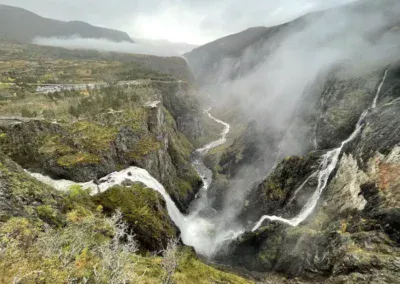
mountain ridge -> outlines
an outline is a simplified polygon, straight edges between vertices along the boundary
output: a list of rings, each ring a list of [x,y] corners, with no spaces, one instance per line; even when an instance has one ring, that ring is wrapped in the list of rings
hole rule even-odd
[[[6,5],[0,4],[0,38],[6,38],[21,41],[19,42],[29,43],[36,37],[67,37],[77,35],[84,38],[104,38],[113,41],[120,42],[125,41],[130,42],[134,42],[127,33],[121,31],[95,26],[82,21],[62,21],[43,17],[25,9]]]

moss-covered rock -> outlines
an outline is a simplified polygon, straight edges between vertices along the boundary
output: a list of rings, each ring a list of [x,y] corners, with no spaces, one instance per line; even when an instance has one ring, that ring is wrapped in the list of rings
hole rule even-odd
[[[161,182],[182,211],[186,209],[194,197],[201,184],[201,180],[191,165],[190,156],[194,149],[193,145],[180,130],[174,118],[159,100],[156,104],[144,104],[145,98],[134,96],[139,91],[120,87],[108,88],[93,91],[90,97],[80,99],[78,106],[82,106],[83,116],[77,121],[71,118],[59,123],[53,123],[45,120],[21,121],[17,123],[0,127],[3,135],[0,141],[0,148],[8,155],[25,168],[45,173],[56,178],[63,178],[79,182],[83,182],[102,177],[110,173],[133,165],[146,169],[153,176]],[[172,82],[164,82],[168,88],[164,89],[164,83],[160,82],[157,86],[145,85],[149,90],[165,92],[161,98],[171,96],[176,100],[183,99],[189,91],[189,85],[179,91]],[[175,115],[180,117],[189,112],[194,116],[197,112],[193,111],[198,106],[188,101],[189,106],[184,109],[174,109]],[[116,111],[104,110],[104,106],[116,106],[120,110]],[[118,103],[120,99],[125,99],[125,105]],[[181,92],[176,99],[175,92]],[[108,97],[112,95],[116,97],[112,100]],[[160,98],[156,94],[154,98]]]
[[[398,152],[400,147],[396,147],[386,156],[378,154],[368,162],[368,170],[363,172],[351,156],[343,155],[339,164],[339,169],[323,194],[314,212],[308,217],[306,221],[295,227],[272,221],[265,221],[258,231],[245,234],[231,244],[227,255],[221,259],[231,264],[243,266],[255,271],[273,271],[280,272],[293,276],[310,277],[314,279],[322,278],[321,283],[342,283],[337,279],[345,279],[351,283],[357,283],[355,279],[360,279],[368,283],[369,279],[377,279],[373,275],[381,274],[382,283],[391,283],[388,279],[394,279],[392,275],[398,275],[400,252],[398,245],[399,240],[398,205],[398,177],[397,173],[400,162]],[[267,214],[271,215],[280,211],[285,216],[284,212],[288,207],[283,204],[273,212]],[[290,158],[282,163],[290,171]],[[266,198],[272,202],[277,194],[273,195],[269,194]],[[281,173],[278,166],[274,173],[269,178],[276,177],[275,173]],[[361,207],[359,202],[362,198],[368,203]],[[267,193],[277,187],[269,185]]]
[[[278,165],[270,176],[260,183],[255,185],[246,198],[246,204],[241,215],[244,220],[255,222],[261,215],[282,215],[292,217],[299,212],[309,196],[310,191],[312,191],[315,183],[315,178],[308,179],[318,167],[318,160],[321,152],[314,152],[305,157],[293,156],[287,157]],[[295,191],[306,182],[300,192]]]
[[[264,173],[266,169],[265,159],[268,155],[264,153],[264,148],[269,148],[273,149],[277,146],[273,137],[273,135],[267,134],[267,131],[260,133],[256,121],[252,121],[247,126],[234,140],[232,144],[222,154],[219,162],[220,172],[233,178],[242,168],[247,168],[245,167],[251,165],[254,167],[246,174],[255,176],[259,173]]]
[[[63,197],[53,189],[39,182],[30,176],[21,168],[7,157],[1,153],[0,154],[0,222],[4,222],[10,218],[18,216],[40,219],[54,226],[61,226],[64,222],[64,218],[62,214],[67,205]]]
[[[127,223],[134,233],[137,239],[141,245],[142,249],[152,251],[159,253],[166,247],[169,240],[177,237],[178,230],[170,218],[167,211],[165,202],[161,195],[152,189],[146,188],[139,184],[129,187],[114,187],[94,197],[94,203],[101,206],[106,214],[111,215],[118,209],[123,213],[123,218]]]
[[[319,107],[320,116],[317,123],[316,132],[316,140],[320,149],[332,148],[338,146],[340,142],[344,140],[353,132],[354,128],[362,112],[370,106],[372,102],[381,79],[381,75],[377,72],[357,78],[347,79],[338,71],[330,76],[324,85],[320,94],[320,99],[321,103]]]

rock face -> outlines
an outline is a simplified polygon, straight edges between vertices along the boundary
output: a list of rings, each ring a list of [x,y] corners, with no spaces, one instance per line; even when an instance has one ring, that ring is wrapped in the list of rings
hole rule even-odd
[[[244,221],[249,224],[254,224],[261,215],[274,215],[283,216],[290,218],[304,206],[310,194],[313,190],[317,181],[315,176],[312,175],[318,167],[319,157],[321,153],[317,152],[313,152],[305,157],[294,156],[284,159],[267,178],[261,183],[256,185],[250,192],[246,198],[246,204],[241,215]],[[301,191],[295,191],[302,186]]]
[[[379,84],[380,84],[383,74],[376,73],[368,76],[364,76],[360,78],[355,78],[351,80],[338,79],[338,75],[331,75],[329,80],[323,86],[319,104],[320,114],[316,127],[315,137],[317,144],[320,149],[334,148],[344,140],[352,133],[357,122],[362,112],[370,106],[375,96]]]
[[[267,159],[264,155],[264,149],[261,149],[261,145],[267,144],[272,149],[276,149],[276,144],[272,135],[268,135],[267,132],[260,132],[255,121],[251,121],[244,130],[223,153],[219,161],[220,173],[233,178],[237,175],[239,171],[247,166],[252,165],[260,174],[264,174],[267,170],[264,166]],[[257,176],[257,174],[251,171],[245,173],[245,174]],[[273,159],[274,155],[270,155]]]
[[[103,114],[100,120],[84,120],[59,124],[43,120],[35,120],[9,124],[2,126],[3,135],[0,143],[3,150],[11,157],[25,168],[43,172],[57,178],[62,178],[82,182],[102,177],[112,172],[134,165],[145,169],[163,184],[180,209],[184,211],[193,199],[202,181],[190,164],[190,156],[194,149],[192,145],[180,130],[175,120],[186,120],[186,126],[192,125],[187,117],[194,117],[199,113],[190,97],[186,95],[186,100],[181,109],[175,104],[187,89],[179,91],[180,83],[157,83],[159,86],[153,90],[161,90],[156,96],[159,100],[143,103],[142,107]],[[191,137],[196,138],[202,131],[196,131],[196,127],[188,127],[190,131],[181,126],[182,131],[186,131]],[[201,129],[201,123],[194,123]]]
[[[386,0],[380,1],[379,5],[374,1],[368,0],[361,3],[356,3],[348,5],[348,7],[339,7],[320,12],[316,12],[305,15],[288,23],[283,24],[271,27],[253,27],[238,33],[227,36],[199,47],[188,53],[184,54],[188,61],[188,63],[196,78],[201,85],[206,86],[222,84],[243,77],[259,67],[268,56],[272,54],[285,44],[285,41],[292,32],[297,32],[301,33],[303,28],[309,23],[324,17],[329,17],[333,15],[335,19],[349,11],[367,14],[379,10],[384,11],[385,17],[389,29],[398,24],[398,17],[394,8],[396,0]],[[383,30],[377,30],[378,35],[368,30],[371,39],[383,34]]]
[[[18,165],[2,153],[0,151],[0,223],[4,222],[13,216],[24,217],[40,217],[41,213],[46,206],[50,206],[54,217],[50,220],[46,220],[52,225],[60,225],[63,221],[61,215],[61,213],[65,207],[65,205],[61,196],[51,188],[39,182],[31,177]]]
[[[399,243],[399,225],[396,217],[398,213],[399,170],[400,166],[397,154],[400,149],[397,145],[388,156],[378,155],[370,161],[370,169],[366,172],[360,170],[351,156],[344,155],[341,160],[338,172],[328,187],[317,211],[305,223],[295,227],[273,222],[266,222],[257,232],[245,234],[232,244],[229,251],[229,263],[236,265],[244,266],[251,270],[260,271],[276,271],[295,276],[310,277],[314,278],[320,276],[331,277],[326,283],[342,283],[338,279],[345,279],[351,283],[359,283],[360,279],[379,279],[384,283],[392,283],[398,275],[400,251],[398,247]],[[385,185],[379,183],[376,175],[385,177]],[[390,161],[390,172],[386,171],[388,161]]]
[[[203,116],[202,111],[199,107],[199,103],[191,86],[187,82],[179,81],[177,82],[153,82],[152,85],[156,88],[160,90],[162,98],[162,102],[165,107],[173,117],[176,122],[178,130],[182,132],[192,142],[199,138],[205,134],[205,128],[202,119]]]
[[[400,199],[400,109],[398,87],[398,68],[394,66],[389,69],[378,100],[378,106],[366,117],[362,131],[354,140],[346,145],[334,172],[313,213],[302,223],[296,227],[273,221],[265,221],[259,230],[242,235],[217,257],[218,260],[227,262],[232,265],[243,266],[252,271],[275,271],[291,275],[320,279],[320,283],[397,283],[399,275],[400,261],[399,224],[398,219]],[[251,228],[257,218],[264,214],[281,216],[285,218],[291,218],[297,215],[315,190],[317,180],[312,175],[319,163],[318,157],[325,152],[317,151],[305,157],[290,157],[281,162],[269,176],[252,190],[247,197],[247,204],[241,215]],[[362,111],[370,105],[381,81],[384,72],[380,72],[350,81],[340,80],[328,81],[320,87],[320,102],[317,114],[317,140],[319,149],[335,147],[353,131],[355,122]],[[315,126],[315,121],[308,129]]]
[[[122,212],[124,219],[135,234],[135,238],[141,245],[142,249],[154,252],[160,252],[168,245],[168,241],[178,237],[179,230],[168,216],[165,202],[161,195],[156,192],[152,189],[142,187],[142,185],[135,184],[127,187],[114,187],[98,195],[93,197],[95,205],[101,205],[104,213],[111,215],[118,209]]]

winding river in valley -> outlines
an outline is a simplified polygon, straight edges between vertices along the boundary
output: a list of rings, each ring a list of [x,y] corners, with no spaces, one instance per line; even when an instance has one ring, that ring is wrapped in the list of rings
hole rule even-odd
[[[189,209],[189,214],[185,215],[181,213],[161,183],[151,176],[146,170],[136,167],[131,167],[121,171],[112,173],[99,180],[99,186],[92,181],[79,184],[84,188],[90,188],[94,194],[104,191],[116,185],[120,185],[125,181],[140,182],[157,191],[162,195],[166,202],[168,212],[171,218],[181,231],[181,238],[186,245],[193,246],[197,253],[210,258],[225,243],[239,236],[246,230],[232,219],[230,212],[218,211],[212,208],[207,193],[213,179],[212,171],[203,164],[203,157],[212,149],[226,143],[226,137],[230,130],[230,125],[212,116],[208,108],[204,113],[211,119],[224,127],[218,139],[211,142],[194,152],[192,156],[192,164],[202,179],[203,185]],[[363,128],[367,116],[375,109],[378,98],[387,75],[386,71],[376,93],[371,107],[363,112],[353,132],[339,147],[329,151],[321,157],[321,161],[318,170],[308,177],[299,188],[295,190],[291,201],[295,198],[297,193],[313,178],[317,178],[318,184],[315,190],[302,210],[293,219],[286,219],[282,217],[265,215],[253,226],[252,231],[259,229],[265,220],[282,222],[292,226],[297,226],[307,218],[315,209],[323,191],[326,187],[330,176],[336,167],[341,153],[345,145],[359,135]],[[37,173],[29,173],[35,178],[60,190],[67,190],[72,185],[77,184],[67,180],[55,180]]]
[[[195,248],[197,253],[206,256],[211,256],[225,241],[237,237],[245,231],[242,228],[233,230],[228,226],[223,226],[223,217],[219,214],[210,214],[213,210],[208,206],[207,191],[211,185],[213,176],[211,170],[206,167],[203,162],[203,158],[206,153],[212,149],[226,143],[226,137],[230,130],[230,125],[212,116],[210,112],[211,108],[203,111],[209,118],[222,125],[223,129],[218,139],[207,144],[193,153],[192,164],[203,181],[203,185],[198,194],[190,207],[190,212],[187,216],[181,213],[161,183],[154,178],[144,169],[136,167],[130,167],[124,170],[118,172],[114,172],[100,179],[98,185],[91,181],[84,183],[77,183],[67,180],[56,180],[38,173],[27,172],[40,181],[53,187],[58,190],[63,191],[67,190],[73,185],[79,185],[85,188],[89,188],[93,194],[102,192],[116,185],[121,185],[124,181],[129,180],[133,182],[140,182],[160,193],[166,201],[167,209],[171,218],[181,231],[181,237],[184,243]]]

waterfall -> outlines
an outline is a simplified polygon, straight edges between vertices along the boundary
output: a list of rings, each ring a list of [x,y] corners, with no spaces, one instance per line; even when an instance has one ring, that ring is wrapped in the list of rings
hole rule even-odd
[[[71,186],[75,184],[81,185],[82,187],[91,189],[93,193],[102,192],[116,185],[122,185],[124,181],[139,182],[160,193],[166,202],[167,208],[169,215],[173,221],[181,229],[181,237],[184,243],[194,247],[196,252],[206,256],[211,256],[225,242],[234,239],[243,233],[244,229],[240,226],[233,224],[233,220],[225,220],[224,212],[218,212],[218,214],[202,214],[205,212],[212,212],[213,209],[209,206],[207,196],[207,191],[212,181],[212,172],[204,164],[202,160],[205,154],[212,149],[226,143],[226,137],[230,130],[230,125],[212,116],[210,112],[211,109],[206,109],[204,112],[209,118],[224,126],[219,139],[215,140],[196,150],[193,156],[192,164],[202,178],[203,182],[203,187],[199,193],[197,200],[194,202],[198,206],[192,206],[188,215],[182,214],[166,191],[162,184],[150,175],[146,170],[135,167],[131,167],[121,171],[112,173],[99,180],[98,185],[91,181],[84,183],[77,183],[66,180],[55,180],[37,173],[28,173],[37,179],[59,190],[66,190]],[[330,151],[323,155],[318,170],[308,177],[305,182],[296,189],[290,203],[294,200],[298,193],[307,183],[312,177],[318,177],[318,184],[316,189],[306,204],[298,215],[291,219],[287,219],[276,216],[263,215],[251,231],[257,230],[262,224],[264,220],[279,221],[293,226],[297,226],[307,218],[314,210],[323,191],[326,187],[330,176],[335,169],[344,146],[355,138],[361,131],[366,117],[372,108],[373,110],[376,106],[378,98],[387,76],[388,70],[386,70],[383,79],[379,86],[371,107],[362,113],[354,131],[339,147]]]
[[[295,191],[292,197],[289,201],[288,204],[290,204],[294,201],[297,196],[298,192],[300,192],[303,188],[308,182],[309,180],[317,175],[317,172],[315,172],[309,176]]]
[[[389,70],[388,68],[385,72],[382,80],[378,87],[377,93],[374,99],[372,106],[373,109],[376,108],[377,102],[378,99],[382,88],[387,76]]]
[[[155,190],[160,193],[166,202],[168,212],[170,217],[175,224],[180,228],[185,226],[186,218],[179,210],[169,195],[166,191],[162,184],[149,174],[146,170],[136,167],[131,167],[124,170],[117,172],[112,173],[105,177],[99,180],[100,184],[100,191],[102,192],[116,185],[121,185],[124,181],[129,180],[133,182],[139,182],[143,183],[147,187]]]
[[[179,228],[185,225],[185,217],[179,210],[162,185],[145,170],[137,167],[131,167],[118,172],[114,172],[100,179],[98,185],[91,181],[83,183],[77,183],[67,180],[54,180],[49,177],[36,173],[27,172],[32,176],[38,180],[53,187],[58,190],[65,191],[74,185],[79,185],[86,189],[90,189],[92,194],[103,192],[112,187],[117,185],[121,185],[127,181],[144,183],[143,184],[147,187],[159,192],[166,201],[167,209],[170,217]]]
[[[203,182],[203,187],[199,195],[199,198],[192,203],[189,214],[186,218],[187,221],[184,228],[181,228],[183,242],[187,245],[193,246],[197,253],[210,257],[225,242],[241,235],[244,231],[241,227],[233,226],[226,223],[223,216],[223,212],[219,212],[216,216],[214,211],[209,205],[209,201],[207,197],[207,191],[212,182],[212,171],[205,166],[203,162],[203,158],[205,154],[212,149],[226,143],[226,137],[230,130],[230,125],[212,116],[210,112],[211,108],[204,110],[204,112],[209,118],[224,126],[219,139],[211,142],[200,148],[195,151],[192,163],[193,166],[202,178]]]
[[[56,180],[38,173],[27,172],[36,179],[61,191],[67,191],[72,185],[79,185],[86,189],[90,189],[92,194],[103,192],[112,187],[118,185],[122,185],[125,181],[139,182],[160,193],[166,202],[168,214],[172,220],[180,229],[183,242],[187,245],[193,246],[197,252],[206,256],[211,256],[223,241],[235,238],[241,234],[244,230],[221,229],[215,219],[202,216],[198,213],[207,205],[207,195],[201,195],[199,201],[203,205],[196,208],[186,216],[181,213],[161,183],[154,178],[144,169],[136,167],[131,167],[118,172],[114,172],[100,179],[98,185],[91,181],[83,183],[78,183],[67,180]],[[211,108],[204,111],[209,118],[224,126],[219,139],[209,143],[203,147],[195,151],[194,156],[193,165],[203,180],[203,186],[202,191],[206,192],[212,181],[212,172],[202,163],[202,158],[208,151],[225,143],[226,137],[230,130],[230,125],[214,117],[210,113]]]
[[[290,220],[282,217],[266,215],[262,216],[261,218],[252,229],[253,232],[260,228],[262,224],[265,220],[278,221],[293,226],[297,226],[307,218],[314,210],[323,191],[326,187],[330,176],[336,167],[337,163],[338,163],[340,154],[344,146],[355,138],[361,131],[366,117],[372,109],[375,109],[382,88],[387,76],[388,70],[386,70],[382,80],[378,88],[371,107],[364,111],[361,115],[352,134],[344,141],[343,141],[339,147],[328,152],[322,156],[322,160],[317,171],[312,176],[318,176],[318,184],[316,189],[306,204],[298,215]],[[295,195],[303,188],[307,180],[295,191]]]

